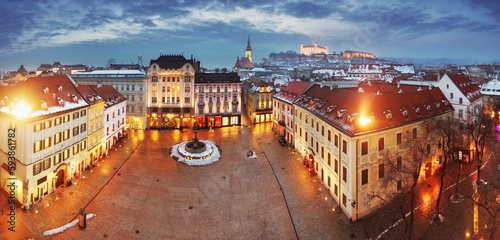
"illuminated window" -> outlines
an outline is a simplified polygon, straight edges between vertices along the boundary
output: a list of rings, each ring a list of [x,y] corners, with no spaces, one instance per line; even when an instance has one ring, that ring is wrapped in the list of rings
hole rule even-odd
[[[61,154],[59,153],[55,155],[54,156],[54,165],[55,165],[61,162]]]
[[[83,141],[81,144],[81,150],[87,149],[86,148],[86,141]]]
[[[60,133],[58,133],[54,135],[54,144],[60,143],[61,141],[61,135],[63,134]]]
[[[63,160],[65,160],[69,158],[70,151],[69,153],[70,150],[68,149],[70,148],[66,149],[63,151]]]
[[[70,119],[70,115],[65,115],[63,119],[63,121],[64,123],[69,121]]]
[[[56,126],[61,124],[61,117],[59,117],[54,120],[54,125]]]
[[[39,152],[41,149],[42,145],[42,141],[36,141],[34,144],[34,153]]]
[[[47,129],[51,127],[52,123],[51,121],[47,121],[45,122],[44,123],[44,129]]]
[[[37,132],[42,130],[42,124],[40,123],[36,124],[34,126],[34,132]]]
[[[50,147],[51,145],[51,137],[46,138],[44,140],[44,145],[43,143],[44,147],[43,148],[45,149]]]
[[[63,140],[65,140],[69,139],[70,135],[70,130],[68,129],[66,129],[63,134]]]
[[[76,143],[73,147],[73,154],[76,155],[79,151],[79,145],[77,144]]]

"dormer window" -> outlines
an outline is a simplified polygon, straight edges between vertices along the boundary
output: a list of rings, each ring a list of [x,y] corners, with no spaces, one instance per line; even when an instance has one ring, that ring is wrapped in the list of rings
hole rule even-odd
[[[2,107],[5,103],[3,100],[0,100],[0,104]]]
[[[383,113],[389,121],[392,121],[392,114],[391,110],[387,110],[383,112]]]
[[[47,109],[47,103],[45,101],[41,100],[40,102],[42,110],[43,109]]]
[[[347,111],[347,109],[341,109],[339,110],[338,110],[337,114],[337,118],[341,118]]]
[[[426,108],[428,112],[432,112],[431,106],[429,105],[425,105],[425,109]]]
[[[354,113],[349,115],[348,116],[348,121],[351,123],[355,120],[358,115],[358,113]]]
[[[57,89],[59,92],[62,92],[62,87],[63,86],[59,85],[58,84]]]
[[[448,101],[443,99],[442,101],[445,106],[448,106],[449,104],[449,102]]]
[[[331,105],[327,107],[327,113],[331,113],[333,110],[337,108],[337,105]]]
[[[398,93],[403,93],[402,89],[399,89]]]
[[[416,90],[418,91],[422,91],[422,88],[420,87]]]
[[[435,106],[439,109],[441,109],[441,107],[440,103],[436,102],[434,102]]]
[[[78,99],[76,95],[72,95],[72,98],[75,103],[76,101],[77,103]]]
[[[404,117],[406,118],[410,117],[408,115],[408,112],[406,108],[402,107],[400,110]]]
[[[359,87],[358,92],[363,93],[364,93],[364,91],[362,87]]]
[[[413,107],[413,108],[418,115],[420,115],[420,108],[418,107]]]
[[[62,98],[58,98],[57,100],[59,104],[60,105],[64,105],[64,100]]]
[[[44,87],[43,90],[44,93],[48,93],[49,92],[49,88],[48,87]]]

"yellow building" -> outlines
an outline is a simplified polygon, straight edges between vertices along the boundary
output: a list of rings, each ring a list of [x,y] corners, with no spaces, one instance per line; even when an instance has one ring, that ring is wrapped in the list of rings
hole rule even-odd
[[[93,167],[96,163],[105,153],[105,145],[104,116],[105,102],[99,94],[89,85],[80,85],[77,87],[84,99],[89,105],[88,114],[87,116],[88,120],[88,132],[87,141],[88,149],[87,156],[88,162],[86,162],[85,167]]]
[[[29,208],[33,204],[39,201],[46,195],[55,191],[57,187],[67,185],[84,170],[87,148],[87,117],[88,104],[84,101],[68,76],[64,75],[45,77],[33,77],[13,87],[0,87],[0,131],[7,133],[0,138],[0,183],[3,189],[9,193],[14,192],[16,200],[25,208]]]
[[[243,83],[243,103],[245,104],[246,112],[253,124],[254,123],[272,122],[272,97],[276,92],[272,83],[265,82],[259,79],[253,77]]]
[[[390,195],[390,193],[397,192],[411,183],[411,179],[396,173],[394,180],[387,177],[389,171],[394,169],[389,166],[407,167],[416,156],[413,148],[409,149],[407,143],[418,140],[429,154],[425,155],[421,175],[423,180],[440,167],[442,153],[436,141],[432,142],[426,133],[430,122],[437,119],[452,119],[454,109],[439,89],[420,89],[408,86],[399,88],[395,85],[377,85],[352,88],[334,88],[317,85],[308,90],[294,102],[295,114],[295,146],[304,158],[304,163],[311,172],[317,173],[322,182],[346,215],[354,221],[373,212],[382,202],[370,198],[375,193]]]

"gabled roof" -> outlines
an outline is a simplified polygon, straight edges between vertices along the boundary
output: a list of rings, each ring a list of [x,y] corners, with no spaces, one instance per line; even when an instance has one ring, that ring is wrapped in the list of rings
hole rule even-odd
[[[430,117],[442,114],[453,110],[453,108],[441,91],[438,88],[417,90],[420,88],[410,86],[407,88],[415,88],[404,93],[398,93],[399,89],[396,85],[388,85],[381,88],[388,91],[384,94],[375,94],[364,92],[359,92],[357,88],[337,88],[323,87],[316,85],[309,89],[295,101],[296,105],[320,117],[338,129],[351,136],[359,135],[371,132],[387,129],[404,125]],[[369,119],[369,123],[363,126],[359,121],[360,118]]]
[[[180,55],[161,55],[158,59],[150,61],[150,65],[154,64],[154,63],[158,64],[160,68],[165,69],[179,69],[181,68],[187,63],[191,64],[194,68],[194,60],[192,59],[187,60],[189,59],[184,58],[184,56]]]
[[[240,78],[236,72],[230,72],[226,73],[199,73],[195,74],[195,83],[241,83],[241,82]]]
[[[250,78],[244,82],[243,81],[243,86],[253,92],[257,92],[261,90],[263,88],[267,88],[272,92],[276,92],[272,83],[263,81],[263,80],[252,77]]]
[[[91,85],[92,89],[100,95],[105,102],[105,107],[107,108],[119,103],[126,101],[126,98],[113,87],[114,86],[108,85]]]
[[[89,85],[79,85],[77,88],[80,93],[85,101],[90,104],[93,104],[99,101],[103,100],[95,90]]]
[[[295,82],[291,82],[278,93],[273,96],[273,98],[275,98],[279,100],[284,101],[291,104],[302,95],[304,91],[308,89],[314,85],[314,83],[298,81],[293,81]]]
[[[33,118],[41,116],[48,115],[72,109],[83,107],[89,105],[82,97],[70,78],[66,75],[54,75],[56,76],[38,77],[32,77],[23,82],[18,83],[16,86],[8,87],[0,87],[0,112],[14,116],[24,118]]]
[[[473,102],[481,97],[480,91],[480,87],[472,82],[473,81],[466,76],[467,75],[459,74],[446,74],[457,87],[463,95],[467,97],[470,102]]]
[[[481,94],[486,95],[500,95],[500,81],[497,80],[499,79],[494,79],[484,84],[481,89]]]
[[[240,58],[242,59],[238,58],[234,66],[236,68],[254,68],[254,64],[247,58],[245,57]]]

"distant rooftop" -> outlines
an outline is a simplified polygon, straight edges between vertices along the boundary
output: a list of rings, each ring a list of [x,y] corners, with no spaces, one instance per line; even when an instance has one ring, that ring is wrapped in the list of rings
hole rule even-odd
[[[145,78],[146,74],[143,72],[139,70],[94,70],[96,71],[86,72],[77,72],[70,76],[78,78],[85,77],[91,78],[94,77],[94,78],[101,77],[132,77]]]

